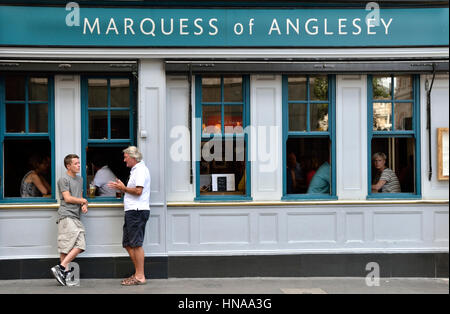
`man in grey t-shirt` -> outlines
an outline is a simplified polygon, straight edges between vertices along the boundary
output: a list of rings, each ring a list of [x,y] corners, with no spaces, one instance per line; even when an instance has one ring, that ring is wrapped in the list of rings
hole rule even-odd
[[[58,210],[58,216],[57,220],[58,226],[58,234],[57,238],[58,246],[58,250],[60,254],[60,264],[51,268],[52,273],[61,285],[66,285],[66,279],[70,274],[71,270],[67,269],[70,262],[74,260],[76,256],[86,249],[85,234],[85,230],[83,225],[80,220],[80,209],[84,214],[88,211],[87,207],[88,203],[86,199],[82,197],[83,183],[82,178],[76,175],[80,172],[80,160],[78,156],[74,154],[70,154],[65,157],[64,162],[67,171],[58,181],[58,185],[60,201],[60,206]]]

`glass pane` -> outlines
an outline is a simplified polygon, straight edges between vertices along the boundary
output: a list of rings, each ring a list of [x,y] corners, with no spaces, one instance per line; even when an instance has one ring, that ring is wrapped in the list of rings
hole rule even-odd
[[[242,77],[227,77],[225,78],[224,79],[224,102],[242,102],[243,100],[242,89],[243,89],[242,82]]]
[[[130,138],[130,134],[129,129],[130,126],[129,121],[129,111],[111,111],[111,138],[116,139],[126,139]]]
[[[107,87],[107,80],[105,79],[90,79],[89,78],[88,83],[89,88],[88,89],[89,107],[102,107],[106,108],[108,106]]]
[[[288,97],[289,101],[306,101],[307,99],[307,78],[302,76],[303,77],[288,77]]]
[[[127,79],[112,79],[110,80],[111,92],[111,107],[129,107],[130,105],[130,95],[129,80]]]
[[[394,104],[395,114],[395,130],[413,130],[412,124],[413,110],[413,104],[411,103],[396,103]]]
[[[315,194],[331,194],[331,178],[330,151],[330,142],[328,137],[315,137],[313,138],[289,138],[286,147],[286,190],[287,194],[304,194],[308,193]]]
[[[107,120],[107,111],[89,111],[89,138],[92,139],[107,139],[107,134],[108,136],[107,129],[108,125]]]
[[[51,145],[49,139],[28,139],[4,139],[4,184],[4,197],[38,197],[49,196],[52,194],[51,187],[52,182],[51,165]],[[38,173],[43,185],[40,189],[31,182],[30,172]]]
[[[395,99],[412,100],[413,98],[413,80],[412,76],[408,75],[409,76],[398,76],[394,77],[394,95]]]
[[[310,77],[310,100],[318,100],[327,101],[328,99],[328,77],[326,76],[317,76],[313,77]]]
[[[225,141],[217,140],[202,141],[201,146],[200,179],[200,195],[246,195],[246,165],[245,140],[240,140],[226,139]]]
[[[310,127],[311,131],[328,131],[328,104],[311,104],[310,107]]]
[[[392,104],[390,103],[373,103],[373,130],[376,131],[388,131],[392,130]]]
[[[389,171],[384,175],[391,180],[379,189],[372,189],[371,193],[417,193],[416,188],[416,171],[415,138],[373,138],[371,143],[372,155],[372,167],[371,171],[372,185],[376,185],[381,177],[385,167],[393,171]],[[378,159],[377,163],[374,162]]]
[[[47,133],[48,131],[48,105],[46,104],[29,104],[29,132],[34,133]]]
[[[306,131],[307,125],[306,120],[307,122],[307,104],[294,104],[290,103],[289,106],[289,131]]]
[[[243,106],[238,105],[234,105],[232,106],[224,106],[224,119],[225,133],[243,133]],[[230,132],[227,131],[227,127],[231,128]]]
[[[221,102],[221,79],[216,77],[203,77],[202,80],[202,102]]]
[[[17,133],[24,133],[25,131],[25,104],[6,104],[6,132]]]
[[[202,133],[204,134],[221,133],[221,106],[203,106],[202,108],[203,112],[202,121]]]
[[[30,78],[29,87],[29,100],[34,101],[48,101],[48,79],[46,78]]]
[[[5,80],[6,101],[24,101],[25,99],[25,90],[26,80],[24,76],[7,76]]]
[[[373,79],[373,99],[384,100],[388,100],[392,99],[391,90],[391,77],[379,76],[374,76]]]

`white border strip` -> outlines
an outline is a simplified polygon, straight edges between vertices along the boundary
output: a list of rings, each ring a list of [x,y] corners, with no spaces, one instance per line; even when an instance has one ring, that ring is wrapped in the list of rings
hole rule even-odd
[[[21,47],[0,47],[0,58],[75,58],[110,59],[129,58],[133,59],[146,58],[190,58],[194,59],[199,58],[264,58],[283,59],[296,58],[312,59],[323,58],[327,59],[374,58],[449,58],[449,47],[409,48],[308,48],[304,49],[298,48],[294,49],[284,48],[248,48],[244,49],[218,48],[116,48],[44,48],[37,47],[35,48]]]

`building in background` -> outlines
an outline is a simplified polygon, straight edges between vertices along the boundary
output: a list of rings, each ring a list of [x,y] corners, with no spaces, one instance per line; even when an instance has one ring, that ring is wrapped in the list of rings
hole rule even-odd
[[[89,213],[82,218],[87,230],[87,250],[80,257],[81,277],[124,277],[130,270],[122,244],[123,203],[122,198],[87,194],[97,166],[107,166],[124,182],[129,172],[122,160],[122,150],[130,145],[138,145],[151,172],[151,214],[144,245],[150,278],[248,276],[365,276],[367,263],[378,262],[382,277],[411,276],[448,277],[449,219],[448,146],[449,104],[449,14],[448,1],[379,1],[368,6],[364,1],[335,1],[179,1],[160,3],[149,1],[81,1],[69,4],[64,1],[0,1],[0,279],[48,277],[48,269],[58,257],[56,243],[57,179],[64,173],[63,157],[71,152],[81,156],[86,195],[90,203]],[[386,154],[386,165],[397,178],[401,189],[392,194],[371,188],[382,177],[373,166],[372,155],[379,152]],[[21,197],[21,189],[30,171],[35,171],[52,187],[50,193],[37,192],[31,197]]]

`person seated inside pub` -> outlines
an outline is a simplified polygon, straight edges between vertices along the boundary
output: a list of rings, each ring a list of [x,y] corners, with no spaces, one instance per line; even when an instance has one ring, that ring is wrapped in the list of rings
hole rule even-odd
[[[387,157],[383,152],[378,152],[373,154],[372,158],[374,166],[376,172],[374,178],[374,184],[371,185],[372,193],[401,193],[401,188],[400,183],[395,172],[386,166],[386,161]]]
[[[21,197],[49,197],[51,194],[51,187],[45,178],[45,176],[49,170],[50,162],[48,156],[34,154],[30,157],[29,162],[31,169],[24,176],[21,182],[20,191]]]
[[[300,164],[300,163],[297,162],[297,157],[295,153],[294,152],[290,152],[287,156],[287,193],[290,194],[294,194],[301,193],[301,188],[303,176],[302,171]]]
[[[328,161],[326,161],[322,163],[322,164],[317,170],[312,178],[312,179],[308,187],[307,193],[310,194],[330,194],[331,178],[331,167]]]

